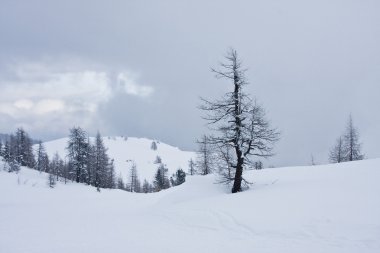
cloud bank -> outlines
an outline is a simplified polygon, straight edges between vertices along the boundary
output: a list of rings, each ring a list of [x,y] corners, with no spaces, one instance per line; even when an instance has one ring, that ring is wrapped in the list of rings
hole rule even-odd
[[[111,100],[116,93],[123,93],[129,96],[133,96],[143,99],[153,96],[154,90],[151,86],[138,84],[138,77],[129,71],[125,71],[114,73],[107,71],[92,70],[76,67],[71,69],[67,69],[68,64],[56,65],[49,63],[27,63],[20,63],[9,66],[9,72],[6,78],[0,78],[0,114],[8,117],[1,117],[8,120],[2,123],[4,129],[0,129],[2,132],[6,129],[13,129],[21,125],[27,128],[31,131],[45,129],[53,130],[53,132],[67,131],[68,128],[74,125],[79,125],[84,127],[95,128],[101,123],[97,116],[97,112],[99,107]]]

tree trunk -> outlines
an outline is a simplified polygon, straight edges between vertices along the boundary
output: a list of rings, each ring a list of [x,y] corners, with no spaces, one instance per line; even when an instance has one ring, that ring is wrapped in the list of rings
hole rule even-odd
[[[236,193],[241,191],[242,174],[243,172],[243,160],[240,156],[237,160],[238,160],[236,170],[233,187],[232,189],[232,193]],[[241,152],[240,153],[241,155]]]
[[[240,91],[239,78],[237,74],[236,73],[236,61],[234,61],[234,94],[235,104],[234,108],[235,120],[235,132],[236,130],[235,137],[235,150],[237,159],[236,170],[233,187],[232,189],[232,193],[240,192],[241,191],[241,187],[243,168],[243,163],[242,152],[239,145],[239,141],[241,138],[241,126],[242,124],[240,116],[241,116],[240,107],[240,99],[239,95]]]

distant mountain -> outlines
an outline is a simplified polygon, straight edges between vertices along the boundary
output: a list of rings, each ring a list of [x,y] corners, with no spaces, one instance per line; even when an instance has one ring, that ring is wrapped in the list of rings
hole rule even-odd
[[[108,149],[108,154],[111,159],[114,159],[115,169],[118,176],[120,173],[125,181],[127,179],[129,170],[133,163],[135,163],[137,167],[139,179],[142,181],[146,179],[151,182],[159,164],[157,164],[157,157],[161,158],[162,163],[167,165],[169,171],[169,175],[172,175],[178,168],[182,168],[186,173],[188,170],[188,163],[191,158],[195,159],[195,152],[187,151],[183,151],[176,147],[171,146],[162,142],[145,138],[140,138],[117,136],[119,137],[103,137],[104,144]],[[66,149],[68,138],[62,138],[57,140],[49,141],[44,143],[47,152],[50,158],[57,152],[64,160],[67,154]],[[90,141],[94,142],[94,138],[91,136]],[[153,149],[155,145],[157,149]],[[152,145],[153,141],[155,144]]]

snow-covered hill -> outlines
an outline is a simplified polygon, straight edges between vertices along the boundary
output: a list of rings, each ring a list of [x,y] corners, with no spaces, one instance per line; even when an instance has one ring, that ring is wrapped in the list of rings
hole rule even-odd
[[[108,155],[114,159],[116,172],[121,174],[124,179],[128,176],[128,172],[133,160],[137,166],[138,174],[142,182],[144,178],[151,182],[158,166],[155,162],[157,156],[161,157],[163,163],[167,165],[170,175],[175,172],[178,168],[182,168],[184,171],[188,171],[188,163],[190,159],[195,157],[195,152],[183,151],[177,148],[161,142],[155,141],[157,145],[157,150],[152,150],[151,147],[153,140],[144,138],[120,137],[103,137],[104,143],[108,150]],[[44,144],[49,157],[52,157],[56,151],[63,159],[67,153],[65,149],[69,138],[62,138],[53,141],[45,142]],[[90,141],[94,142],[94,138],[90,138]]]
[[[215,180],[214,176],[188,176],[186,183],[158,193],[146,194],[139,194],[116,190],[103,190],[100,194],[92,187],[74,183],[66,185],[60,183],[53,189],[48,188],[46,174],[23,168],[18,175],[0,170],[0,252],[12,253],[27,252],[49,253],[104,252],[193,252],[211,252],[226,253],[235,252],[328,253],[332,252],[351,253],[380,252],[380,159],[339,164],[307,167],[294,167],[248,171],[246,177],[254,183],[251,189],[242,193],[230,194],[228,189],[221,185],[214,184]]]

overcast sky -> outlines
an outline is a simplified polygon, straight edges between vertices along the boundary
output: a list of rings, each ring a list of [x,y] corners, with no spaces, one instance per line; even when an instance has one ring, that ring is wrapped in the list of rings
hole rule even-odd
[[[335,140],[344,131],[348,115],[352,113],[354,123],[359,129],[364,152],[368,158],[380,157],[380,0],[351,0],[281,1],[277,0],[249,1],[135,1],[67,0],[63,1],[1,0],[0,6],[0,132],[9,133],[21,125],[34,137],[46,140],[67,135],[70,127],[80,125],[92,134],[98,130],[104,135],[122,135],[155,138],[184,149],[196,149],[194,141],[207,129],[198,109],[199,97],[216,98],[231,87],[227,81],[215,79],[209,67],[216,67],[229,47],[235,47],[248,70],[247,77],[250,83],[246,91],[255,96],[266,109],[268,118],[283,133],[275,151],[277,155],[265,163],[277,166],[308,164],[312,153],[317,163],[327,163],[328,152]]]

